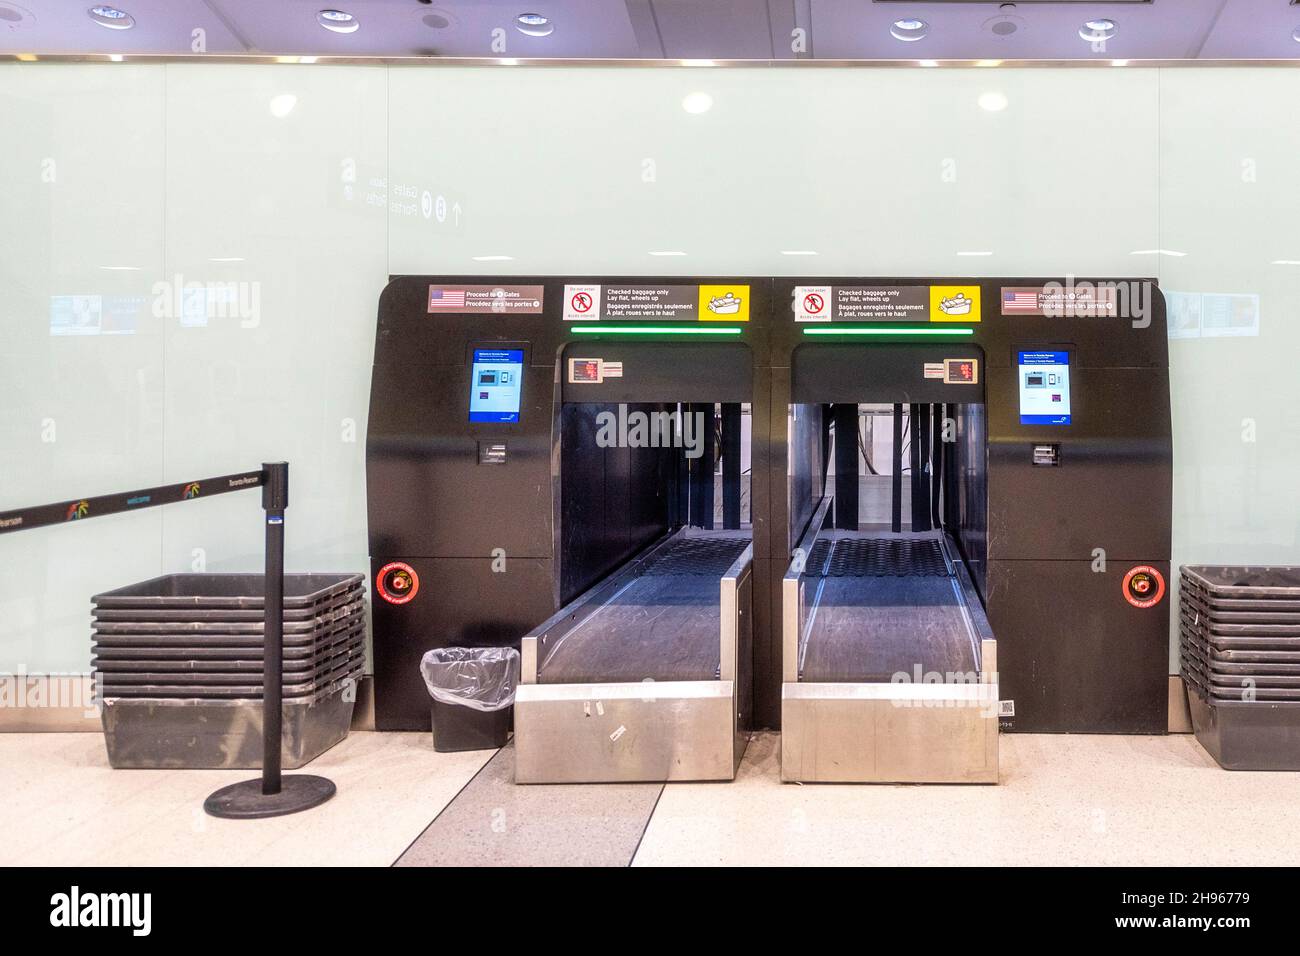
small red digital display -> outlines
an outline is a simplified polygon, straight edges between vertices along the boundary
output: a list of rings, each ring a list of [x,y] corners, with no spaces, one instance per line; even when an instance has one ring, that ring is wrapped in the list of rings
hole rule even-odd
[[[947,359],[946,364],[946,371],[945,380],[949,383],[973,383],[977,381],[976,364],[975,360],[969,359]]]
[[[569,381],[573,383],[599,383],[603,381],[603,372],[601,360],[597,359],[571,359]]]

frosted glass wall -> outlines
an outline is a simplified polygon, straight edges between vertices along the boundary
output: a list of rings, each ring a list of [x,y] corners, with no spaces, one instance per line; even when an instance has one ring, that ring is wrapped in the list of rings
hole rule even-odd
[[[519,272],[612,271],[683,273],[995,274],[1074,271],[1127,274],[1155,266],[1128,253],[1155,245],[1158,232],[1158,75],[1147,70],[603,70],[394,70],[390,71],[390,159],[393,182],[460,202],[460,223],[427,221],[416,210],[392,218],[390,260],[394,271],[501,271],[502,264],[472,257],[510,255]],[[712,103],[705,113],[686,112],[695,103]],[[817,258],[782,255],[812,250]]]
[[[162,323],[150,316],[150,288],[165,270],[163,163],[165,76],[160,68],[124,64],[118,70],[0,68],[0,343],[0,510],[158,484],[164,480],[163,444],[165,359]],[[85,671],[89,669],[89,596],[99,590],[158,572],[165,514],[153,509],[45,531],[19,532],[0,537],[0,672]]]
[[[414,67],[0,64],[0,382],[0,509],[254,468],[266,458],[292,461],[288,565],[295,570],[366,570],[364,436],[376,302],[390,272],[607,272],[1015,275],[1019,273],[1157,275],[1171,295],[1176,468],[1174,561],[1300,562],[1295,477],[1300,451],[1296,363],[1300,356],[1300,123],[1300,74],[1285,70],[1167,69],[960,70],[429,68]],[[0,670],[83,671],[89,667],[88,597],[97,591],[168,570],[257,570],[261,557],[260,503],[254,492],[0,537]]]
[[[382,68],[123,66],[0,65],[0,313],[3,322],[0,509],[256,469],[264,459],[292,462],[286,562],[291,570],[366,570],[364,442],[376,302],[388,276],[385,207],[367,200],[367,182],[386,176],[386,71]],[[253,491],[0,537],[0,671],[86,671],[89,666],[89,597],[98,591],[171,570],[260,570],[263,550],[260,496]]]
[[[1300,232],[1300,72],[1280,71],[1166,71],[1161,78],[1161,249],[1159,274],[1178,321],[1171,342],[1176,460],[1175,561],[1300,564]]]

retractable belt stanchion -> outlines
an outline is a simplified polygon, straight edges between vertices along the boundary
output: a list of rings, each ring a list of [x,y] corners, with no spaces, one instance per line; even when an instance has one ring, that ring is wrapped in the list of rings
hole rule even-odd
[[[288,504],[288,465],[284,462],[263,464],[263,506],[266,516],[263,682],[263,756],[261,777],[227,786],[211,794],[204,803],[204,810],[211,815],[226,818],[260,818],[284,815],[312,808],[330,799],[336,792],[336,786],[327,778],[306,774],[281,776],[283,624],[284,515]]]
[[[212,496],[262,486],[266,516],[264,612],[263,777],[227,787],[211,795],[204,804],[207,812],[218,817],[245,818],[270,817],[301,811],[323,803],[336,793],[335,785],[326,778],[308,775],[281,776],[283,627],[284,517],[288,502],[288,462],[263,463],[261,472],[248,472],[0,512],[0,534],[9,533]]]

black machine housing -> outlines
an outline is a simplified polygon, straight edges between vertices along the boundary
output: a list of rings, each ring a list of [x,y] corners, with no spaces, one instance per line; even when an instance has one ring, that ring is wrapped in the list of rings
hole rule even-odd
[[[732,279],[751,288],[750,318],[739,335],[577,336],[562,316],[565,285],[589,283],[651,285],[709,284],[720,280],[591,277],[523,277],[497,281],[544,288],[541,314],[428,314],[430,285],[483,284],[484,277],[411,277],[394,278],[381,296],[367,440],[369,531],[372,575],[393,564],[409,565],[419,580],[419,593],[406,603],[374,602],[375,723],[380,730],[426,729],[429,699],[419,673],[419,660],[427,649],[445,646],[517,646],[521,637],[651,543],[681,526],[714,527],[714,474],[700,463],[720,459],[724,476],[720,528],[741,526],[737,440],[740,405],[757,402],[754,419],[766,422],[767,281]],[[598,447],[596,414],[622,406],[633,411],[662,412],[681,406],[706,416],[704,456],[690,460],[677,448]],[[522,349],[525,360],[519,421],[511,423],[469,422],[470,371],[476,347]],[[755,540],[766,533],[766,448],[755,437],[749,503]],[[622,362],[626,373],[597,382],[571,383],[567,371],[570,358]]]
[[[796,286],[910,287],[961,282],[980,287],[984,313],[970,337],[957,342],[899,336],[867,339],[848,334],[807,336],[788,306],[773,318],[772,462],[773,485],[791,474],[792,494],[772,493],[773,562],[789,557],[820,494],[835,494],[838,513],[844,492],[855,491],[856,459],[837,459],[836,487],[818,488],[818,443],[792,428],[796,448],[787,439],[784,409],[805,403],[889,403],[946,409],[956,422],[955,442],[945,450],[931,501],[922,504],[921,528],[928,528],[930,505],[967,565],[997,639],[1002,729],[1026,732],[1163,733],[1167,731],[1169,600],[1142,608],[1127,599],[1125,575],[1133,567],[1150,566],[1168,581],[1171,543],[1172,451],[1165,303],[1154,280],[1118,280],[1134,287],[1133,303],[1143,305],[1139,317],[1000,314],[1002,288],[1066,284],[1065,277],[969,279],[877,277],[776,279],[772,301],[791,304]],[[1070,354],[1072,421],[1068,426],[1020,424],[1018,353],[1048,350]],[[780,635],[769,634],[765,644],[756,637],[756,714],[770,717],[778,706],[779,681],[760,677],[780,670]],[[925,367],[969,356],[980,361],[976,384],[951,384],[925,376]],[[857,518],[836,514],[837,527],[852,527]]]
[[[375,723],[380,730],[428,729],[429,705],[417,666],[424,651],[438,646],[511,646],[580,591],[607,576],[647,543],[678,526],[712,520],[712,487],[677,456],[651,448],[574,452],[590,442],[565,441],[565,434],[590,434],[592,412],[621,403],[647,409],[751,405],[749,524],[754,541],[753,726],[778,727],[782,676],[780,582],[819,497],[836,493],[836,521],[848,521],[847,455],[836,470],[837,488],[826,480],[825,431],[838,403],[883,402],[946,409],[957,421],[957,439],[933,487],[931,505],[971,571],[997,640],[1001,698],[1014,704],[1001,726],[1014,731],[1163,733],[1167,728],[1168,598],[1144,609],[1126,598],[1124,580],[1129,569],[1146,565],[1169,579],[1172,451],[1164,302],[1153,280],[1134,280],[1148,296],[1144,324],[1117,317],[998,315],[1000,287],[1041,285],[1064,277],[991,279],[897,278],[744,279],[754,296],[741,336],[577,337],[562,316],[566,283],[714,283],[710,278],[476,277],[405,276],[393,279],[381,295],[367,439],[369,542],[374,583],[409,566],[419,590],[404,604],[374,599]],[[796,285],[920,285],[956,282],[980,286],[986,313],[960,344],[903,335],[880,342],[836,334],[807,337],[790,306]],[[1073,410],[1070,426],[1021,425],[1016,352],[1050,349],[1070,354]],[[518,423],[470,423],[468,416],[472,355],[484,346],[518,349],[526,356]],[[545,287],[541,314],[429,314],[430,285],[494,282]],[[594,356],[641,371],[581,387],[566,382],[566,358]],[[922,375],[924,365],[970,356],[980,360],[979,386],[945,384]],[[792,430],[788,415],[795,404],[816,409],[813,420]],[[1055,464],[1034,463],[1039,446],[1053,446]]]

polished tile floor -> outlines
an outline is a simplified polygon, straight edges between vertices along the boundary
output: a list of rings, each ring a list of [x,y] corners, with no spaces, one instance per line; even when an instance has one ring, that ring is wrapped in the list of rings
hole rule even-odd
[[[309,812],[269,820],[235,821],[209,818],[201,807],[206,796],[218,787],[257,775],[248,771],[185,771],[111,770],[100,734],[0,734],[0,865],[390,865],[491,757],[493,753],[435,754],[429,735],[355,733],[302,770],[330,777],[338,786],[336,798]]]
[[[307,768],[336,780],[340,793],[328,805],[300,815],[265,821],[220,821],[203,815],[203,798],[220,785],[249,776],[246,771],[112,771],[97,734],[0,734],[0,865],[145,864],[233,865],[282,864],[388,865],[497,864],[709,865],[718,864],[1132,864],[1267,865],[1300,860],[1300,774],[1232,773],[1220,770],[1188,734],[1164,737],[1007,735],[1002,738],[1002,783],[997,787],[784,785],[779,782],[779,735],[761,733],[752,740],[735,783],[543,787],[513,786],[513,751],[437,754],[427,734],[356,733]]]

